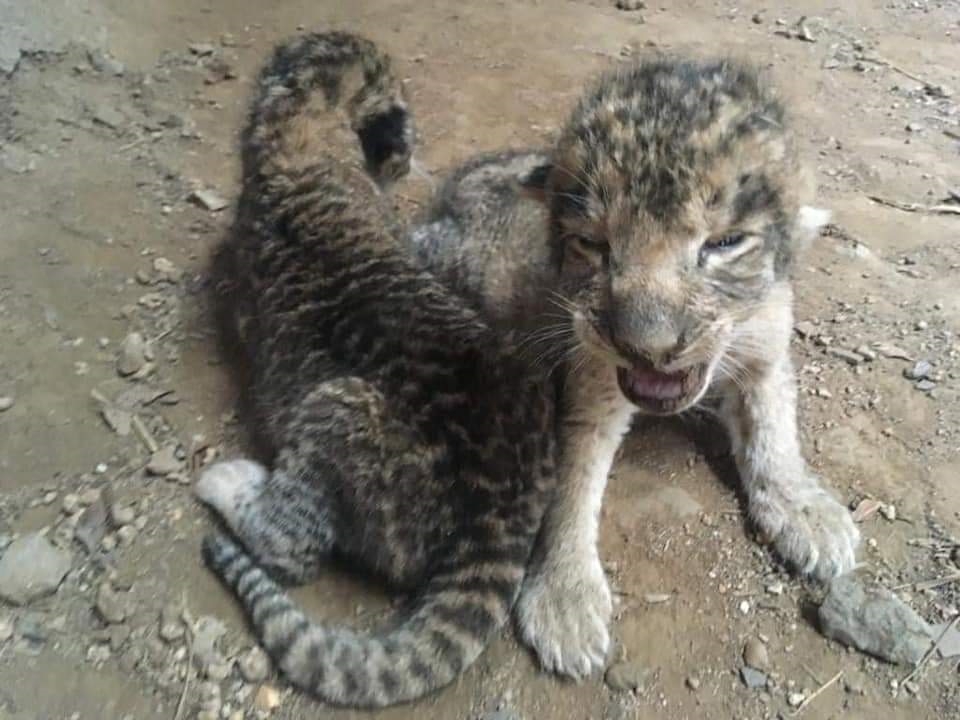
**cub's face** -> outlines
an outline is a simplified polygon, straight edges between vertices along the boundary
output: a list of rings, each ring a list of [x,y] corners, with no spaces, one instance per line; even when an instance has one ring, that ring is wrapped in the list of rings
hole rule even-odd
[[[827,220],[825,212],[799,206],[800,174],[783,127],[782,113],[749,71],[735,66],[661,62],[608,76],[580,105],[560,142],[551,164],[542,170],[543,196],[549,204],[553,250],[564,280],[564,303],[572,319],[575,338],[586,352],[604,357],[615,367],[622,393],[642,410],[660,415],[681,412],[700,400],[717,374],[736,381],[769,351],[757,316],[770,312],[770,303],[790,303],[786,277],[795,248]]]

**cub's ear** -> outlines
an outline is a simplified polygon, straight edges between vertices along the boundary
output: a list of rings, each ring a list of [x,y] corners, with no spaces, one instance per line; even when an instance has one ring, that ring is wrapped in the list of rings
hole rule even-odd
[[[825,209],[808,206],[802,206],[798,212],[795,221],[795,227],[796,239],[804,246],[813,241],[819,234],[822,228],[829,223],[831,216],[831,212]]]
[[[536,166],[526,172],[519,177],[517,183],[520,194],[541,203],[547,203],[547,186],[553,167],[551,163],[547,162]]]

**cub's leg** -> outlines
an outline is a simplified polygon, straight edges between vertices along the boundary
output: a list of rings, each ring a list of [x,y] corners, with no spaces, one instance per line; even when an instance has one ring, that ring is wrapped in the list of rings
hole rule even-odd
[[[534,650],[545,669],[578,678],[584,677],[604,664],[609,645],[608,625],[612,609],[611,595],[597,548],[599,515],[603,494],[614,457],[634,413],[634,407],[623,397],[609,364],[589,360],[566,385],[561,432],[562,451],[558,485],[553,501],[546,514],[534,557],[517,606],[517,619],[523,640]]]
[[[823,581],[853,569],[859,534],[848,511],[822,486],[819,478],[808,468],[800,450],[796,409],[797,389],[788,346],[793,314],[784,309],[786,317],[775,323],[765,325],[765,341],[771,350],[771,362],[753,372],[749,381],[726,388],[719,414],[730,435],[731,444],[746,495],[749,515],[763,535],[770,540],[781,557],[797,571]]]

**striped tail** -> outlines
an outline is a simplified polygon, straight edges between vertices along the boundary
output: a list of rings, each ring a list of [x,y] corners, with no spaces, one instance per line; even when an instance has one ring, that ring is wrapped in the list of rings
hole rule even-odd
[[[249,616],[263,647],[286,677],[299,688],[332,704],[361,708],[375,708],[410,701],[449,684],[475,660],[506,621],[520,589],[526,558],[491,550],[461,554],[481,559],[440,568],[410,605],[388,628],[366,634],[344,627],[333,627],[313,622],[295,606],[284,589],[259,568],[245,551],[221,534],[206,536],[202,549],[207,564],[236,593]]]

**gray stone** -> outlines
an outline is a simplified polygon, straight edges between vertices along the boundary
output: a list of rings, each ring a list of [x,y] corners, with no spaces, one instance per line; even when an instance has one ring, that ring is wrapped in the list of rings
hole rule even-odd
[[[117,624],[123,622],[127,615],[128,611],[126,599],[119,593],[117,593],[109,582],[105,581],[100,586],[97,594],[96,605],[96,609],[101,618],[108,624]]]
[[[54,546],[40,533],[32,533],[13,542],[7,549],[0,560],[0,598],[16,605],[24,605],[35,599],[54,593],[71,567],[72,561],[70,553]]]
[[[605,682],[611,689],[621,692],[635,692],[642,691],[648,678],[649,672],[646,668],[636,663],[626,661],[612,664],[605,673]]]
[[[768,677],[765,673],[748,666],[743,666],[740,670],[740,675],[742,680],[746,686],[751,689],[756,689],[765,688],[768,681]]]
[[[768,669],[770,664],[768,652],[766,646],[759,640],[755,638],[751,638],[746,641],[743,650],[743,659],[746,665],[754,669],[763,671]]]
[[[14,406],[14,399],[9,396],[0,396],[0,412],[4,412],[10,409]]]
[[[904,370],[904,375],[907,379],[914,380],[922,380],[927,379],[932,370],[932,366],[930,362],[926,360],[919,360],[911,367]]]
[[[194,661],[200,669],[223,662],[222,656],[218,648],[219,640],[226,632],[226,627],[220,620],[212,616],[203,616],[198,618],[193,629]]]
[[[177,457],[177,447],[174,443],[163,447],[156,451],[151,457],[146,469],[149,474],[159,476],[166,476],[174,473],[180,470],[183,464],[181,460]]]
[[[858,353],[838,347],[829,347],[826,352],[829,355],[844,361],[851,365],[857,365],[863,362],[863,357]]]
[[[117,370],[120,375],[125,376],[132,375],[142,369],[149,359],[149,348],[147,343],[140,333],[133,332],[126,337],[121,345],[117,363]]]
[[[189,198],[192,202],[212,212],[217,212],[228,207],[229,202],[218,195],[218,194],[211,190],[200,189],[192,192]]]
[[[841,576],[832,582],[827,596],[819,609],[820,630],[825,636],[889,662],[901,664],[916,664],[931,645],[931,630],[925,621],[891,592],[883,588],[865,585],[854,576]]]

